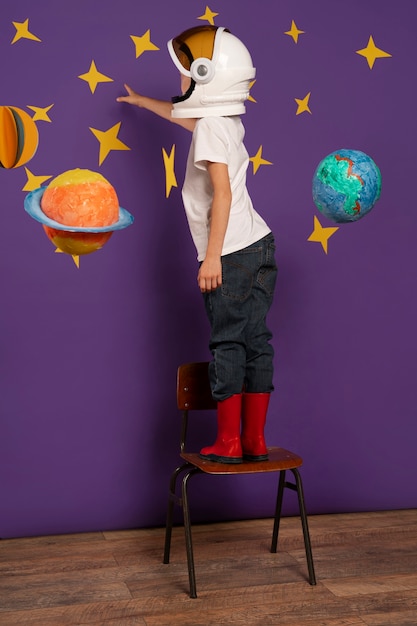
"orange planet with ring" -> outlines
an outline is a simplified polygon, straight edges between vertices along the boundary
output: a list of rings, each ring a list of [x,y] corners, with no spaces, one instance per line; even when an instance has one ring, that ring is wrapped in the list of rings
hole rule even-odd
[[[47,217],[68,227],[80,227],[99,228],[115,224],[119,217],[119,201],[114,187],[99,173],[83,169],[76,169],[64,172],[52,180],[44,191],[41,201],[41,209]],[[47,225],[42,225],[49,239],[62,251],[72,255],[82,255],[91,253],[103,247],[112,235],[112,231],[108,232],[78,232],[56,229]]]
[[[123,229],[132,224],[134,220],[133,216],[125,209],[121,207],[115,190],[109,181],[100,174],[90,170],[78,168],[64,172],[52,180],[47,187],[41,187],[32,191],[25,197],[24,206],[26,211],[32,218],[41,223],[47,236],[59,250],[73,256],[89,254],[102,248],[112,235],[114,231]]]

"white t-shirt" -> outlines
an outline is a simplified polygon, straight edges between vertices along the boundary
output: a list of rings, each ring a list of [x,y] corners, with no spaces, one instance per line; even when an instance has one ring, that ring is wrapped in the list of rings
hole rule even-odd
[[[182,196],[190,230],[197,252],[199,261],[203,261],[207,250],[213,189],[207,168],[207,162],[225,163],[228,167],[232,196],[230,215],[222,251],[222,256],[242,249],[254,243],[269,233],[271,229],[254,209],[246,187],[246,171],[250,160],[243,142],[245,130],[239,116],[231,117],[209,117],[198,119],[194,130],[188,158]]]

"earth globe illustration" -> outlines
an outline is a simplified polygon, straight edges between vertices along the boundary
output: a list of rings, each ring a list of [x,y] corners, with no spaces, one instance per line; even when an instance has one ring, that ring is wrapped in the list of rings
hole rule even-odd
[[[315,171],[312,184],[312,194],[314,203],[321,213],[331,220],[338,223],[344,223],[357,221],[369,213],[379,198],[381,191],[381,172],[371,157],[359,150],[341,149],[330,154],[321,161]]]
[[[133,216],[119,205],[119,201],[115,190],[111,183],[99,173],[84,169],[69,170],[59,175],[51,181],[47,187],[42,187],[31,192],[25,198],[24,207],[31,217],[41,223],[47,236],[58,249],[70,255],[83,255],[92,253],[102,248],[109,239],[114,231],[125,228],[133,223]]]

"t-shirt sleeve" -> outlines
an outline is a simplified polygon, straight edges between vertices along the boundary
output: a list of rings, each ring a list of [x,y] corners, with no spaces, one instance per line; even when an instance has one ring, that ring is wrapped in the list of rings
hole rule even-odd
[[[216,118],[201,118],[194,131],[194,165],[199,169],[205,170],[207,162],[222,163],[228,164],[228,142],[226,134],[224,130]]]

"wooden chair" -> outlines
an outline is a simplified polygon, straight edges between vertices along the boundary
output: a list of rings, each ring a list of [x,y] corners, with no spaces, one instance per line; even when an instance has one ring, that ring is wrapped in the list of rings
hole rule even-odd
[[[183,364],[177,369],[177,404],[182,413],[182,427],[180,447],[180,456],[185,462],[174,470],[170,480],[164,554],[163,563],[169,563],[174,509],[175,504],[181,506],[183,514],[190,592],[190,598],[197,598],[190,516],[187,489],[190,477],[202,473],[214,475],[235,475],[256,473],[279,472],[279,478],[271,546],[270,551],[276,554],[284,489],[288,488],[297,492],[310,584],[315,586],[316,582],[301,476],[298,469],[302,464],[301,456],[279,447],[268,447],[269,460],[257,462],[244,462],[240,464],[225,464],[203,460],[198,453],[186,451],[187,430],[190,412],[217,408],[211,394],[208,372],[208,362]],[[295,482],[287,482],[286,477],[286,470],[292,471]],[[180,495],[177,495],[177,480],[182,475]]]

